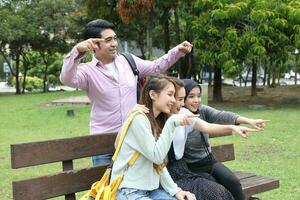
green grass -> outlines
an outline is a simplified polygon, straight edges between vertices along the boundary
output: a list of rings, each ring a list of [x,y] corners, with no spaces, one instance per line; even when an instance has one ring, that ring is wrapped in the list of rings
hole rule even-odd
[[[10,144],[38,141],[51,139],[62,138],[84,135],[88,135],[89,131],[89,117],[90,107],[88,106],[71,105],[59,106],[50,106],[46,105],[53,100],[73,96],[83,95],[83,92],[53,92],[55,93],[41,94],[28,94],[19,96],[8,94],[0,94],[0,179],[0,193],[1,199],[12,199],[11,184],[13,180],[19,180],[23,178],[36,177],[34,176],[44,175],[50,172],[56,172],[61,171],[61,163],[14,170],[11,169],[10,160]],[[75,109],[75,117],[68,117],[65,112],[69,109]],[[74,165],[82,166],[82,161],[77,161]],[[89,166],[91,162],[87,161]]]
[[[1,199],[12,199],[11,185],[13,180],[19,180],[61,171],[61,164],[57,163],[49,165],[40,166],[21,169],[11,169],[10,162],[10,144],[36,141],[77,136],[88,134],[89,118],[89,114],[90,110],[89,106],[46,106],[51,100],[73,96],[83,95],[83,92],[54,92],[46,94],[29,94],[20,96],[16,96],[11,94],[0,94],[0,192]],[[282,200],[293,200],[300,199],[300,140],[299,105],[297,108],[293,107],[267,109],[259,110],[250,110],[245,106],[238,106],[216,105],[217,108],[236,112],[242,115],[257,118],[269,119],[271,121],[264,132],[251,135],[248,139],[243,139],[238,136],[225,137],[212,140],[212,143],[234,143],[236,152],[236,160],[226,163],[231,169],[255,172],[256,174],[279,178],[280,182],[280,188],[272,191],[257,195],[263,199]],[[79,168],[83,166],[91,166],[91,161],[87,159],[75,161],[75,168]],[[71,108],[75,110],[75,117],[68,117],[65,111]]]
[[[213,139],[212,143],[229,143],[233,142],[235,145],[236,160],[225,164],[232,169],[238,171],[245,171],[254,172],[259,175],[274,177],[278,178],[280,181],[280,187],[281,188],[257,195],[259,198],[277,200],[283,199],[288,200],[293,200],[300,199],[300,136],[299,131],[300,127],[299,118],[299,106],[286,108],[275,108],[260,110],[250,110],[246,108],[236,107],[227,107],[223,105],[222,107],[218,106],[218,108],[233,111],[245,116],[267,119],[271,120],[263,132],[252,134],[248,139],[244,139],[236,135],[227,137]]]

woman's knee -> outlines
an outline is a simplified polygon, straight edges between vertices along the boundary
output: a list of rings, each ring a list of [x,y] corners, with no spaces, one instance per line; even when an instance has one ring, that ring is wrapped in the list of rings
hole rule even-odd
[[[121,188],[123,189],[119,189],[117,193],[117,198],[115,199],[120,200],[133,200],[137,199],[142,200],[150,200],[152,199],[148,198],[146,192],[141,190],[129,188]]]
[[[212,175],[218,180],[216,181],[226,185],[230,185],[241,186],[240,181],[236,175],[229,169],[221,163],[217,163],[213,166]]]
[[[224,181],[228,183],[230,185],[241,186],[240,180],[234,175],[232,176],[227,176]]]
[[[157,189],[152,191],[151,191],[149,196],[150,196],[151,199],[156,200],[176,200],[176,198],[172,196],[164,190],[162,189]]]

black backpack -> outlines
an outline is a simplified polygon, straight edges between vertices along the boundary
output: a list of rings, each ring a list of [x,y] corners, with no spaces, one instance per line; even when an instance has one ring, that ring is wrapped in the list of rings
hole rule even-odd
[[[119,53],[124,56],[128,62],[133,72],[133,73],[137,78],[137,102],[139,101],[141,94],[141,92],[145,83],[145,78],[140,76],[139,71],[137,68],[137,67],[132,55],[129,53],[123,52],[125,53]]]

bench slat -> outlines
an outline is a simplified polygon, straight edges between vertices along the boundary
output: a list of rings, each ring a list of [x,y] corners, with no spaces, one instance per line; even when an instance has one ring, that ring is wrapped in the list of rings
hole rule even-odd
[[[241,180],[242,187],[245,195],[247,196],[245,197],[249,197],[252,195],[267,191],[274,189],[279,188],[279,180],[270,178],[269,177],[259,176],[253,176]]]
[[[223,144],[225,145],[221,145],[213,146],[212,149],[213,154],[217,160],[221,162],[230,161],[235,159],[234,149],[234,145],[232,144]]]
[[[240,180],[251,177],[256,176],[254,173],[244,172],[236,171],[238,172],[234,172],[235,174],[238,178]]]
[[[100,154],[111,153],[115,150],[113,146],[115,138],[115,133],[106,134],[87,136],[78,137],[37,142],[18,144],[11,144],[11,164],[13,169],[50,163],[87,157]],[[234,152],[232,144],[228,145],[224,145],[216,146],[212,147],[214,154],[219,161],[225,161],[234,160]]]
[[[13,182],[13,200],[36,199],[47,199],[73,193],[90,189],[91,185],[95,182],[99,180],[102,176],[107,166],[98,166],[94,167],[78,170],[73,170],[35,178]]]
[[[101,177],[107,166],[100,166],[82,169],[80,170],[72,170],[72,160],[105,153],[111,153],[115,150],[113,146],[116,133],[111,133],[109,134],[105,134],[62,139],[11,145],[11,155],[12,169],[55,162],[60,162],[62,161],[68,164],[63,166],[65,170],[70,170],[59,173],[30,179],[13,182],[13,196],[15,200],[28,199],[46,199],[82,191],[89,189],[91,185]],[[274,189],[279,187],[279,180],[272,179],[267,177],[257,176],[252,173],[236,172],[236,174],[240,180],[245,194],[248,197],[254,194]],[[233,144],[225,144],[223,145],[213,146],[212,149],[214,156],[221,162],[233,160],[235,159]],[[70,194],[70,199],[74,198],[74,196]]]
[[[39,142],[26,143],[20,144],[11,144],[11,160],[12,168],[15,169],[23,167],[32,166],[43,164],[50,163],[67,160],[72,160],[91,156],[100,154],[111,153],[115,150],[113,146],[115,140],[116,134],[114,133],[108,133],[110,134],[92,135],[63,139],[51,140]]]

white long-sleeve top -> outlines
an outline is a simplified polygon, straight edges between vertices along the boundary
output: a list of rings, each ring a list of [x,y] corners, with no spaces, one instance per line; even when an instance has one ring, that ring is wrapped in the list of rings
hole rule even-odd
[[[167,121],[159,137],[156,141],[152,133],[150,122],[146,117],[139,113],[133,120],[125,137],[119,153],[113,165],[112,172],[111,181],[116,179],[120,175],[124,174],[123,180],[119,188],[131,188],[143,190],[153,190],[158,188],[159,184],[172,196],[176,194],[180,189],[170,176],[166,167],[163,169],[161,174],[157,173],[152,164],[162,164],[170,148],[174,135],[174,130],[179,123],[179,119],[178,115],[171,116]],[[141,154],[133,165],[133,166],[128,167],[128,162],[137,150]]]
[[[182,158],[184,154],[185,146],[187,140],[188,134],[194,130],[194,128],[196,120],[192,118],[190,120],[191,124],[189,125],[183,126],[179,126],[175,128],[173,142],[173,147],[175,155],[176,160],[178,160]],[[181,108],[179,114],[186,114],[191,113],[188,109],[184,108]]]

